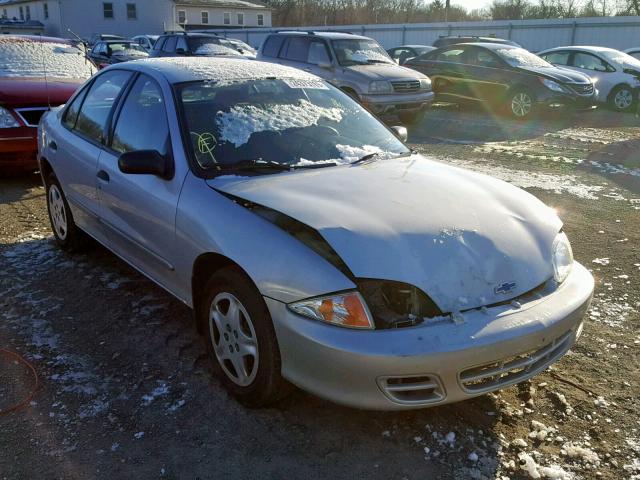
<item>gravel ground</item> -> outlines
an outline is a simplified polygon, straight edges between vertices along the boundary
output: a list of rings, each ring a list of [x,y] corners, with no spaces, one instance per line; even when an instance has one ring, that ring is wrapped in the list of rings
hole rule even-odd
[[[34,380],[28,369],[0,351],[0,479],[145,478],[303,478],[460,479],[473,478],[640,479],[639,363],[640,289],[640,121],[633,116],[601,111],[567,120],[544,118],[529,124],[516,123],[480,112],[440,106],[409,133],[411,146],[442,161],[491,174],[526,189],[559,211],[578,260],[590,268],[596,279],[596,293],[580,343],[559,362],[529,382],[463,403],[411,412],[393,413],[360,411],[341,407],[298,391],[274,408],[248,411],[230,398],[211,375],[200,339],[195,335],[189,310],[97,244],[84,254],[65,255],[53,245],[46,215],[44,193],[37,176],[0,178],[0,348],[22,354],[38,370],[39,387],[24,409],[3,415],[2,410],[29,394]]]

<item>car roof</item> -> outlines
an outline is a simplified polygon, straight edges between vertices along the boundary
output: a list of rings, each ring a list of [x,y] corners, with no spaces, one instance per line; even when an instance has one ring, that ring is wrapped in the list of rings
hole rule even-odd
[[[370,38],[368,37],[352,34],[347,32],[337,32],[317,31],[319,32],[311,31],[281,31],[274,34],[279,35],[311,35],[325,38],[330,39],[363,39],[370,40]]]
[[[556,47],[549,49],[544,50],[544,52],[549,52],[553,51],[566,50],[578,51],[581,50],[595,52],[599,52],[618,51],[611,48],[606,47],[594,46],[565,46],[563,47]]]
[[[395,48],[427,48],[434,49],[435,47],[427,45],[411,44],[406,44],[408,45],[403,45],[396,47],[392,47]]]
[[[115,39],[103,40],[96,42],[99,43],[112,44],[131,43],[135,43],[135,41],[131,39],[128,39],[124,38],[122,39]]]
[[[319,80],[316,76],[298,69],[277,64],[251,60],[240,57],[169,57],[151,58],[118,64],[117,68],[122,68],[161,75],[171,84],[205,80],[214,82],[219,81],[231,81],[249,79],[274,78],[290,78],[314,80]]]
[[[162,35],[164,36],[181,36],[193,38],[193,37],[212,38],[221,38],[221,36],[217,34],[211,33],[195,33],[185,32],[183,33],[170,33]]]
[[[461,46],[471,46],[480,47],[492,50],[505,49],[520,49],[522,48],[513,45],[500,43],[478,42],[463,42],[459,43],[453,44],[441,48],[453,48]]]

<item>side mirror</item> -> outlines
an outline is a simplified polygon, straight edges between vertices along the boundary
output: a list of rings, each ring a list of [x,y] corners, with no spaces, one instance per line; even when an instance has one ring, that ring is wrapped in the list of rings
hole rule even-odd
[[[320,68],[328,70],[332,70],[333,69],[333,65],[330,63],[324,62],[322,62],[317,65]]]
[[[181,55],[186,55],[188,53],[184,48],[180,47],[175,50],[175,53]]]
[[[408,132],[405,126],[392,126],[391,129],[397,138],[399,138],[402,142],[406,142],[408,138]]]
[[[118,165],[121,172],[128,174],[145,174],[154,175],[167,180],[173,178],[174,170],[172,160],[162,155],[156,150],[139,150],[123,153],[118,160]]]

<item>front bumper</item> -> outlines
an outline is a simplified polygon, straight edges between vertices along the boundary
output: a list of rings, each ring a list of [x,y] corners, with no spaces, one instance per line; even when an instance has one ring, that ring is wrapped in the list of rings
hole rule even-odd
[[[538,103],[544,107],[551,110],[564,110],[568,109],[578,111],[593,110],[597,108],[597,91],[592,95],[579,95],[555,93],[550,93],[539,98],[538,99]]]
[[[364,106],[374,113],[382,115],[395,114],[403,112],[410,113],[428,109],[433,102],[435,95],[432,91],[409,94],[393,94],[371,95],[362,95],[361,99]]]
[[[589,307],[594,287],[593,277],[582,265],[575,263],[572,273],[553,293],[526,303],[517,308],[508,305],[491,308],[483,312],[479,310],[464,312],[465,322],[460,325],[447,321],[394,330],[356,331],[333,326],[304,318],[293,313],[281,302],[265,298],[273,320],[281,352],[283,376],[300,388],[337,403],[365,409],[388,410],[412,409],[464,400],[522,381],[540,372],[563,355],[575,342],[581,331],[583,317]],[[485,375],[493,369],[504,367],[504,362],[508,362],[507,367],[525,362],[527,368],[514,375],[498,373],[495,382],[474,382],[475,377]]]
[[[17,128],[0,129],[0,167],[18,168],[22,169],[37,168],[37,129],[32,127],[15,127]]]

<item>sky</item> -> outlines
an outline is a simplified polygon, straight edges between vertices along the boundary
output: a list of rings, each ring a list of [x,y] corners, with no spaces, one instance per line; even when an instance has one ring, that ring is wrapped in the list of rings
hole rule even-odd
[[[455,5],[464,6],[467,10],[471,10],[485,7],[491,3],[491,0],[452,0],[451,3]]]

